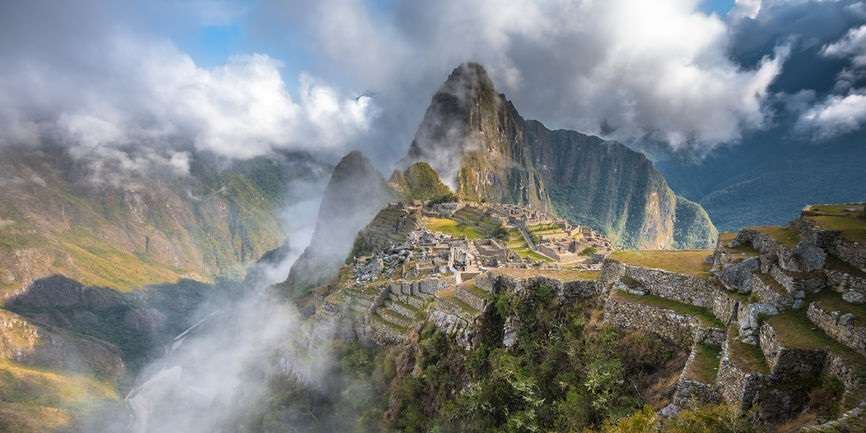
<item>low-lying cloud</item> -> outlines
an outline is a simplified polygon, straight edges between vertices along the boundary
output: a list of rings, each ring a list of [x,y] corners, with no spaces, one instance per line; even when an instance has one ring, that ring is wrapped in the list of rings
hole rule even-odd
[[[277,2],[283,9],[292,11],[294,25],[307,25],[319,55],[352,72],[356,85],[385,94],[383,114],[388,115],[398,106],[424,105],[452,67],[469,60],[485,64],[501,91],[507,93],[524,115],[545,121],[549,126],[573,128],[626,140],[648,137],[663,141],[675,148],[708,149],[739,139],[743,130],[765,126],[767,90],[781,69],[788,50],[782,46],[754,67],[743,67],[730,59],[731,25],[720,17],[700,11],[700,0],[652,2],[630,0],[515,2],[495,0],[420,2],[397,1],[393,13],[378,13],[370,4],[354,0],[326,0],[311,6],[293,2]],[[406,104],[416,98],[423,102]]]

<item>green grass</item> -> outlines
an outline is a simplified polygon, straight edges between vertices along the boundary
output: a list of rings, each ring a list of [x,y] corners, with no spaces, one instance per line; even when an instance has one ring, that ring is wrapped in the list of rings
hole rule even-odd
[[[378,312],[371,314],[371,320],[382,325],[386,327],[392,328],[394,330],[398,333],[403,334],[407,333],[409,330],[408,328],[388,320],[379,315]]]
[[[727,335],[727,340],[729,356],[732,361],[738,368],[751,372],[762,374],[769,374],[769,368],[763,353],[759,346],[744,343],[738,339],[738,333],[736,327],[729,327]]]
[[[767,226],[762,226],[760,227],[751,227],[750,229],[769,236],[772,239],[786,246],[795,246],[800,240],[799,232],[789,227]]]
[[[705,344],[697,344],[694,349],[695,355],[691,363],[687,372],[687,376],[702,383],[709,384],[715,382],[718,371],[721,355],[721,347]]]
[[[116,400],[118,395],[114,387],[110,384],[85,375],[69,373],[62,373],[25,366],[6,360],[0,360],[0,401],[42,405],[52,407],[78,409],[87,407],[93,403],[102,400]]]
[[[807,219],[814,222],[819,228],[827,230],[838,231],[847,239],[860,243],[866,243],[866,218],[854,216],[809,216]]]
[[[527,258],[532,260],[550,263],[555,261],[554,260],[537,252],[530,249],[528,245],[520,232],[518,228],[511,228],[507,229],[506,247],[522,258]]]
[[[472,282],[467,282],[469,283],[464,283],[461,287],[468,292],[477,297],[481,299],[489,299],[493,295],[489,292],[478,287]]]
[[[835,353],[847,361],[853,366],[866,373],[866,358],[834,340],[815,326],[807,317],[804,309],[801,310],[791,310],[766,318],[766,322],[774,329],[783,345],[788,348],[804,350],[825,350]]]
[[[483,238],[482,234],[474,227],[462,224],[452,219],[444,218],[428,218],[424,217],[423,223],[430,231],[442,233],[455,237],[459,237],[474,240]]]
[[[480,313],[478,309],[459,299],[456,295],[456,288],[452,286],[436,292],[436,296],[440,302],[441,302],[453,305],[464,313],[469,316],[474,316]]]
[[[609,258],[624,264],[648,268],[654,268],[676,273],[705,278],[709,278],[711,265],[705,261],[712,255],[712,250],[626,250],[613,253]]]
[[[736,239],[737,232],[727,232],[719,234],[719,245],[729,254],[743,256],[742,258],[746,258],[760,255],[761,254],[750,245],[746,244],[740,245],[736,247],[728,247],[724,245]]]
[[[635,303],[671,310],[677,313],[693,317],[699,320],[704,326],[722,329],[724,329],[724,324],[711,313],[708,309],[687,304],[652,295],[646,295],[640,296],[621,291],[615,291],[614,295],[620,299]]]
[[[849,313],[853,315],[860,325],[866,324],[866,305],[850,303],[842,299],[841,294],[830,291],[825,291],[816,298],[814,302],[821,306],[825,311],[838,311],[844,314]]]

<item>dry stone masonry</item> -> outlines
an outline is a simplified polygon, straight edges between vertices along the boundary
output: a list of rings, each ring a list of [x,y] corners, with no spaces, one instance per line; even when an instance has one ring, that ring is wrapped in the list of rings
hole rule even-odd
[[[345,269],[340,290],[325,298],[318,313],[348,318],[354,337],[377,344],[403,343],[425,321],[434,325],[467,349],[476,345],[477,335],[496,294],[507,292],[522,296],[542,285],[553,287],[561,303],[600,296],[604,301],[604,320],[613,326],[653,332],[690,352],[671,403],[661,414],[671,414],[693,403],[727,402],[757,423],[777,424],[796,417],[806,408],[812,391],[823,380],[837,380],[842,386],[841,405],[846,414],[830,425],[861,425],[866,387],[866,222],[861,205],[810,205],[797,220],[785,227],[758,227],[720,235],[715,250],[617,252],[606,257],[600,268],[562,270],[540,264],[529,266],[505,253],[495,262],[484,251],[496,250],[500,243],[458,238],[419,227],[400,237],[393,237],[369,256],[357,257]],[[533,217],[548,225],[542,213],[525,214],[506,206],[493,212],[488,205],[483,212],[506,223]],[[504,318],[503,346],[514,345],[521,325],[515,318]],[[421,211],[437,217],[453,217],[465,205],[443,204]],[[557,230],[537,229],[528,244]],[[528,234],[534,220],[525,220],[520,228]],[[400,208],[403,216],[418,212]]]

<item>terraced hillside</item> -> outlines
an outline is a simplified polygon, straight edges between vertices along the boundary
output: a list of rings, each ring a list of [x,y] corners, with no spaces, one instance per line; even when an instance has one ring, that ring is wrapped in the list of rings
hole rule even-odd
[[[446,218],[428,217],[424,218],[424,224],[429,230],[467,239],[502,238],[505,234],[505,230],[500,222],[493,218],[487,215],[481,210],[472,206],[464,206],[456,211],[451,218]]]
[[[619,251],[608,256],[601,271],[505,267],[487,270],[463,282],[441,277],[383,279],[332,293],[318,313],[349,319],[358,338],[380,345],[402,344],[411,348],[417,335],[435,328],[468,354],[489,347],[525,347],[529,326],[511,316],[500,316],[509,300],[521,299],[516,308],[523,309],[534,296],[555,296],[559,305],[585,302],[602,304],[601,322],[615,328],[655,334],[675,349],[689,354],[667,381],[674,384],[670,395],[652,397],[656,408],[671,413],[725,405],[747,423],[792,431],[815,432],[856,431],[866,423],[866,246],[860,243],[863,204],[807,207],[800,218],[787,227],[758,227],[721,235],[715,250],[663,250]],[[509,248],[525,247],[526,241],[512,231]],[[556,231],[553,227],[530,227],[535,234]],[[461,220],[470,223],[477,220],[472,213]],[[555,315],[543,319],[555,324]]]
[[[866,280],[864,272],[866,244],[858,243],[865,223],[860,204],[810,206],[803,211],[802,217],[786,227],[760,227],[720,235],[719,245],[708,262],[707,252],[617,252],[605,266],[601,282],[611,293],[605,308],[605,318],[619,326],[652,330],[693,349],[672,402],[680,407],[694,401],[725,401],[752,415],[755,422],[803,426],[804,431],[854,431],[866,421],[861,408],[866,406]],[[675,254],[683,254],[682,260],[674,260]]]

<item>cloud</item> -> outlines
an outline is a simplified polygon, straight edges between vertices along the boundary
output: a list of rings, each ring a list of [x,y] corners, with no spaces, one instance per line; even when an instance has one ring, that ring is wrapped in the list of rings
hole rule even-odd
[[[346,152],[370,127],[377,110],[371,97],[356,97],[305,73],[292,82],[284,81],[281,62],[263,53],[232,55],[224,64],[204,68],[170,41],[122,29],[97,14],[72,15],[83,22],[85,37],[78,37],[63,17],[46,6],[47,21],[59,20],[57,28],[23,28],[0,18],[0,61],[0,145],[30,145],[46,142],[66,144],[76,156],[92,158],[125,158],[120,165],[131,168],[142,168],[145,160],[151,165],[163,160],[183,174],[192,151],[207,151],[229,158],[252,158],[278,149],[307,151],[333,157]],[[222,2],[204,2],[210,7],[202,9],[210,21],[231,19],[236,12]],[[42,2],[33,5],[3,6],[10,20],[41,13]],[[60,47],[46,47],[52,37]],[[36,34],[44,30],[48,36]]]
[[[619,0],[603,1],[550,1],[518,2],[487,0],[425,2],[396,1],[393,13],[378,13],[356,0],[326,0],[309,7],[297,2],[277,2],[280,7],[293,11],[296,26],[306,24],[318,57],[332,69],[352,71],[354,87],[374,90],[383,115],[407,117],[412,122],[394,121],[390,123],[410,130],[393,135],[405,139],[413,130],[430,96],[454,66],[471,59],[485,65],[501,91],[506,92],[523,114],[553,126],[600,133],[605,125],[614,129],[614,137],[627,140],[650,135],[677,148],[711,149],[723,143],[736,141],[745,128],[761,128],[766,120],[765,102],[769,86],[781,69],[787,51],[781,48],[751,68],[745,68],[730,60],[730,26],[718,17],[700,12],[698,0],[655,2]]]
[[[839,93],[830,95],[801,114],[798,124],[799,129],[812,130],[816,138],[825,139],[855,131],[866,125],[866,89],[853,87],[866,76],[866,24],[851,29],[840,39],[824,46],[819,53],[825,57],[846,59],[850,65],[837,75],[835,90]]]
[[[732,19],[741,19],[746,18],[755,19],[760,12],[762,5],[762,0],[736,0],[734,6],[729,13]]]
[[[866,25],[851,29],[842,39],[827,45],[822,49],[821,53],[826,56],[840,58],[849,58],[853,66],[858,67],[866,67]]]
[[[861,90],[844,96],[834,95],[829,97],[803,114],[800,120],[802,126],[812,127],[816,129],[819,138],[829,138],[857,130],[866,124],[866,92]]]

